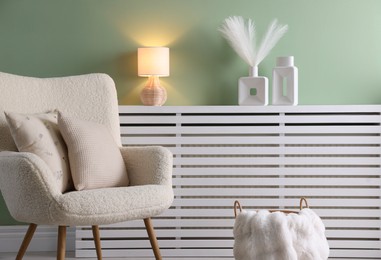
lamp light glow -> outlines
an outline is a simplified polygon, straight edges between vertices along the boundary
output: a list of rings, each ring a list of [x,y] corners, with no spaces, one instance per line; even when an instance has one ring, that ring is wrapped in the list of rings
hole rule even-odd
[[[165,88],[160,85],[159,76],[169,76],[169,48],[165,47],[146,47],[142,48],[138,48],[138,76],[149,77],[148,81],[146,85],[143,89],[140,95],[141,100],[144,105],[159,106],[163,105],[167,98],[167,94]]]

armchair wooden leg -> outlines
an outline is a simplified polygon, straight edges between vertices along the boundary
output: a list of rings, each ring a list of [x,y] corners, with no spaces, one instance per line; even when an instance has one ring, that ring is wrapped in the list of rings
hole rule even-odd
[[[66,226],[59,226],[58,229],[58,234],[57,251],[57,260],[63,260],[65,259],[66,245]]]
[[[16,260],[21,260],[23,257],[27,249],[32,238],[37,227],[37,225],[35,224],[30,224],[19,250],[17,256],[16,255]]]
[[[95,245],[96,249],[97,257],[98,260],[102,260],[102,254],[101,245],[100,236],[99,227],[97,225],[93,225],[95,226],[92,226],[92,231]]]
[[[145,218],[147,219],[144,219],[145,226],[148,234],[153,251],[155,256],[156,260],[160,260],[162,259],[159,246],[157,241],[155,232],[150,218]]]

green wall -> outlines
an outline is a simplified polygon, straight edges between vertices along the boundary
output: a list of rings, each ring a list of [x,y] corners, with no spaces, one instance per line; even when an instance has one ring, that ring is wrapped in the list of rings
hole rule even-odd
[[[273,18],[278,18],[281,24],[289,24],[289,31],[260,66],[260,74],[269,77],[271,87],[271,72],[277,56],[293,55],[299,71],[299,104],[381,104],[381,0],[204,0],[32,0],[0,0],[0,71],[30,76],[45,77],[101,72],[108,73],[116,82],[120,104],[139,105],[139,93],[147,79],[137,77],[136,60],[137,47],[159,45],[171,47],[171,76],[161,80],[168,91],[167,105],[237,105],[237,79],[247,75],[247,67],[230,48],[217,30],[224,18],[235,14],[254,19],[261,35]],[[12,224],[3,202],[0,197],[0,224]]]
[[[35,0],[0,0],[0,70],[18,74],[43,77],[68,75],[95,72],[104,72],[111,75],[116,83],[121,104],[140,104],[138,94],[146,80],[136,76],[136,49],[141,46],[165,45],[171,48],[171,77],[161,79],[168,90],[168,105],[237,105],[237,78],[247,75],[247,67],[235,54],[216,30],[224,18],[234,14],[254,18],[260,34],[274,17],[289,26],[289,31],[260,66],[260,74],[270,77],[277,55],[294,55],[300,73],[299,104],[352,104],[381,103],[381,1],[377,0],[192,0]]]

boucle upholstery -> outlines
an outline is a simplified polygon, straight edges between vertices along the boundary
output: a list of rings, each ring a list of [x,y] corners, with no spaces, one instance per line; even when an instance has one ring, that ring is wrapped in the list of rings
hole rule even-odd
[[[170,186],[172,185],[172,174],[171,174],[173,165],[171,152],[167,149],[162,147],[150,147],[149,149],[146,147],[122,147],[121,150],[123,158],[125,162],[129,178],[130,185],[134,186],[138,185],[155,184]]]
[[[147,218],[159,214],[170,206],[173,200],[172,181],[172,154],[164,147],[119,147],[126,167],[130,183],[129,187],[108,188],[62,193],[59,188],[50,169],[42,159],[34,154],[26,152],[15,152],[16,148],[5,122],[3,110],[12,111],[20,113],[37,113],[49,110],[57,109],[69,115],[77,117],[83,120],[94,121],[105,125],[110,131],[118,146],[120,146],[120,136],[118,112],[118,108],[114,83],[111,78],[103,74],[94,74],[61,78],[41,79],[17,76],[0,72],[0,152],[0,189],[11,215],[18,221],[39,224],[53,224],[64,226],[108,224],[135,219]]]
[[[159,214],[170,206],[173,200],[173,194],[171,184],[171,177],[172,155],[167,149],[159,147],[140,147],[138,148],[122,148],[122,153],[126,163],[132,162],[132,167],[128,167],[128,173],[139,185],[127,187],[109,188],[81,191],[75,191],[62,194],[48,166],[37,156],[31,153],[9,152],[0,152],[0,187],[11,215],[18,221],[40,224],[77,225],[94,225],[114,223],[135,219],[145,218]],[[136,152],[141,157],[129,157]],[[137,176],[146,176],[141,181]],[[146,167],[134,167],[142,164]]]
[[[113,81],[107,74],[91,74],[75,76],[52,78],[38,78],[21,76],[0,72],[0,150],[17,151],[6,123],[3,111],[31,114],[52,111],[56,109],[68,115],[76,117],[80,119],[97,122],[105,125],[110,130],[112,135],[119,146],[121,145],[118,112],[118,106],[115,86]]]
[[[51,208],[50,212],[52,221],[58,224],[64,222],[70,225],[95,225],[116,223],[128,220],[138,219],[142,219],[157,215],[161,213],[171,205],[173,197],[173,193],[169,192],[167,187],[160,185],[143,185],[141,186],[135,186],[127,188],[120,187],[116,188],[108,188],[89,190],[85,190],[81,192],[70,192],[59,197],[57,202]],[[70,223],[65,222],[70,218]]]

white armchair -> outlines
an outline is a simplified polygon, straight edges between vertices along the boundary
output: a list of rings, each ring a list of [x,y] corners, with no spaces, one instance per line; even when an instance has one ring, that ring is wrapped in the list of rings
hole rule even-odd
[[[130,184],[128,187],[106,188],[62,193],[56,183],[50,169],[45,162],[35,154],[17,151],[6,123],[3,110],[24,113],[37,113],[55,109],[75,115],[80,119],[98,122],[108,127],[117,144],[121,146],[117,99],[114,83],[110,77],[104,74],[94,74],[57,78],[44,79],[18,76],[0,72],[0,189],[9,211],[16,220],[30,224],[16,259],[22,259],[35,230],[38,225],[55,225],[59,227],[58,238],[57,259],[65,259],[66,226],[87,225],[92,225],[94,238],[98,259],[102,258],[98,225],[114,223],[136,219],[144,219],[145,224],[156,259],[161,259],[160,252],[150,218],[161,213],[170,206],[173,200],[172,181],[172,155],[165,147],[121,147],[121,154],[125,163]]]

